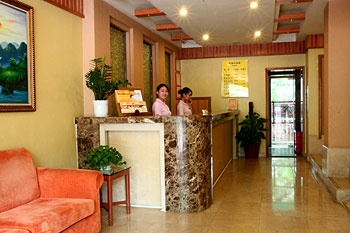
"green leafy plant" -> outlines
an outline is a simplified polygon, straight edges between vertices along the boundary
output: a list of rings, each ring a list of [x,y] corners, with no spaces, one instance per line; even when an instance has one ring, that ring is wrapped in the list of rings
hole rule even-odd
[[[251,144],[256,144],[261,142],[261,140],[266,138],[264,133],[268,130],[265,128],[265,124],[267,121],[267,119],[260,117],[260,114],[253,111],[252,107],[251,107],[248,115],[246,115],[244,120],[238,124],[241,126],[241,127],[239,131],[236,136],[237,142],[241,142],[241,147],[246,147],[250,145]]]
[[[100,145],[100,146],[89,151],[86,157],[86,160],[88,164],[91,169],[95,169],[97,170],[102,169],[108,166],[113,164],[118,166],[126,164],[126,162],[121,160],[123,160],[123,158],[119,151],[114,147]]]
[[[95,100],[106,100],[108,96],[112,94],[120,86],[127,86],[132,84],[127,81],[129,80],[120,81],[122,80],[113,81],[111,77],[112,73],[112,67],[105,63],[105,56],[100,58],[96,58],[91,61],[91,67],[89,71],[85,74],[86,82],[86,86],[93,91]]]

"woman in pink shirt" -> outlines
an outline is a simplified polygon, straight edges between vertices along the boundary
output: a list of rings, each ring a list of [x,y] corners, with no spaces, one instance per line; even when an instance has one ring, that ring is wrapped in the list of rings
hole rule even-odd
[[[152,111],[154,116],[170,116],[171,114],[171,112],[169,108],[165,102],[165,100],[167,97],[169,93],[169,90],[166,84],[159,84],[156,89],[156,92],[157,98],[154,102],[152,106]]]
[[[178,103],[177,108],[177,114],[183,116],[188,116],[192,114],[192,99],[191,101],[192,94],[192,90],[186,86],[178,91],[178,94],[180,94],[181,98]]]

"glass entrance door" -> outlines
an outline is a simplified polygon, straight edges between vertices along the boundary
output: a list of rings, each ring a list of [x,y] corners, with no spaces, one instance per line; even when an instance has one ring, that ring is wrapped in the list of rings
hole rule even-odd
[[[301,70],[293,69],[286,69],[284,70],[271,70],[268,72],[269,76],[270,86],[269,90],[270,98],[269,110],[270,114],[270,137],[269,152],[270,156],[295,156],[300,149],[299,140],[297,137],[302,132],[302,119],[301,115],[302,103],[302,79]]]

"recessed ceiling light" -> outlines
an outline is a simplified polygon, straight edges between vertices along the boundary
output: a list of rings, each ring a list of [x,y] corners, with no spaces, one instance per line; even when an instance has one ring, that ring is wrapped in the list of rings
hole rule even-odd
[[[204,34],[202,37],[203,40],[206,41],[209,39],[209,34]]]
[[[253,9],[257,9],[258,7],[258,2],[257,1],[254,1],[250,2],[250,8]]]
[[[179,11],[180,16],[182,16],[182,17],[187,15],[188,13],[187,8],[185,7],[181,7],[181,9]]]
[[[261,36],[261,31],[259,30],[254,32],[254,37],[256,38]]]

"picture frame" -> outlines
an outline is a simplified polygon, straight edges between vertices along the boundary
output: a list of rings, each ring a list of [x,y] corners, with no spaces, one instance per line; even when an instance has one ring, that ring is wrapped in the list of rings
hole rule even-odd
[[[228,98],[228,111],[233,111],[238,109],[238,107],[237,98]]]
[[[0,79],[0,112],[11,112],[36,111],[35,79],[34,56],[34,28],[33,7],[16,0],[0,0]]]

